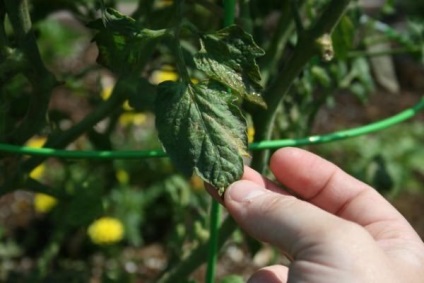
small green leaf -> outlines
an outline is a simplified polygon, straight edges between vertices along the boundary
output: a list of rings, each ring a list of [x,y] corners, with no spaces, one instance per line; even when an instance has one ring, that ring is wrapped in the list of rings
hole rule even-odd
[[[326,69],[321,67],[317,65],[316,65],[311,68],[311,72],[312,76],[318,83],[326,88],[330,87],[332,81]]]
[[[103,18],[89,23],[88,27],[99,30],[93,39],[97,44],[99,51],[97,62],[117,74],[122,75],[133,73],[140,72],[152,51],[157,39],[166,33],[162,30],[155,31],[141,28],[139,24],[133,19],[120,13],[113,9],[109,8],[104,11]]]
[[[106,8],[102,14],[102,18],[91,22],[86,25],[90,28],[101,30],[107,29],[108,31],[125,35],[130,35],[140,30],[140,28],[134,19],[128,16],[122,14],[116,10],[111,8]]]
[[[242,155],[247,155],[247,145],[246,122],[240,110],[235,104],[237,97],[227,91],[226,87],[214,82],[203,82],[195,85],[168,81],[158,85],[158,94],[156,100],[156,124],[161,142],[176,167],[186,175],[190,176],[195,172],[205,181],[217,188],[221,196],[225,189],[233,182],[241,178],[243,171],[243,164]]]
[[[333,32],[332,37],[335,54],[339,59],[346,59],[347,56],[352,47],[355,33],[355,29],[354,25],[351,20],[348,16],[344,16]]]
[[[205,73],[208,77],[221,83],[230,88],[239,95],[251,102],[266,108],[266,105],[260,94],[262,90],[260,72],[255,60],[258,57],[264,55],[264,51],[254,43],[252,36],[244,32],[239,26],[230,26],[214,33],[205,35],[201,38],[201,49],[194,59],[197,68]]]

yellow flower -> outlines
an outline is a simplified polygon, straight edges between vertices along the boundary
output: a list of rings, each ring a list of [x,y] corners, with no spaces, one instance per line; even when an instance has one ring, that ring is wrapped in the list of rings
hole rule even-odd
[[[129,175],[127,171],[120,169],[116,171],[116,177],[119,183],[122,184],[128,184],[130,176]]]
[[[109,98],[112,93],[113,89],[113,85],[109,85],[111,86],[104,87],[102,90],[100,95],[103,100],[107,100]]]
[[[111,86],[104,87],[102,90],[100,95],[103,100],[107,100],[111,95],[113,91],[114,87],[113,85],[109,85]],[[129,101],[127,100],[125,100],[122,106],[124,110],[130,111],[134,109],[129,105]]]
[[[121,116],[119,118],[119,123],[124,127],[131,125],[139,126],[145,123],[146,119],[146,115],[142,113],[139,113],[128,112],[121,114]]]
[[[247,131],[248,141],[250,143],[252,143],[254,140],[255,131],[254,127],[248,127]]]
[[[34,199],[34,208],[36,212],[41,213],[46,213],[50,211],[57,203],[57,199],[49,195],[48,195],[41,193],[36,193]]]
[[[164,69],[162,70],[158,70],[153,72],[151,78],[151,82],[154,84],[159,84],[165,81],[176,81],[178,78],[179,77],[177,73],[173,70],[170,70]]]
[[[29,140],[27,141],[26,146],[38,148],[41,148],[45,143],[47,139],[47,138],[43,136],[39,136],[37,137],[33,137]]]
[[[158,9],[167,7],[173,4],[173,0],[158,0],[154,2],[154,8]]]
[[[47,138],[43,136],[39,136],[37,137],[33,137],[29,140],[27,141],[26,146],[37,148],[41,148],[45,143],[47,139]],[[43,175],[45,171],[45,166],[43,163],[35,168],[30,172],[30,177],[37,180],[40,180]]]
[[[36,180],[40,180],[44,174],[46,168],[44,164],[42,164],[36,167],[30,172],[29,176],[34,179]]]
[[[126,100],[122,106],[124,110],[129,111],[133,110],[133,107],[131,107],[128,100]]]
[[[159,84],[165,81],[177,81],[179,77],[178,73],[169,66],[164,66],[164,68],[153,72],[150,78],[150,82],[153,84]],[[190,78],[192,84],[198,84],[199,80],[195,78]]]
[[[110,217],[102,217],[91,224],[88,229],[88,235],[93,243],[99,245],[107,245],[116,243],[123,239],[124,232],[124,228],[122,223],[118,219]]]

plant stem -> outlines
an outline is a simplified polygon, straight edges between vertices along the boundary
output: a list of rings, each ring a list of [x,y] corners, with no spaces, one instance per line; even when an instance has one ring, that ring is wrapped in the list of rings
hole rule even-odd
[[[176,8],[176,14],[175,27],[173,31],[173,38],[172,36],[173,41],[176,63],[179,75],[184,83],[188,84],[191,82],[190,78],[184,58],[180,41],[180,35],[182,26],[183,14],[184,4],[185,0],[179,0],[175,2]]]
[[[299,40],[294,52],[278,76],[278,80],[265,91],[264,98],[268,106],[268,110],[262,110],[258,109],[252,116],[256,131],[255,140],[269,140],[276,112],[284,96],[288,91],[294,81],[312,57],[318,54],[316,46],[316,40],[325,34],[331,34],[334,28],[337,24],[347,8],[351,0],[332,0],[327,6],[327,8],[315,23],[310,30],[304,30],[304,34],[299,35]],[[253,156],[252,165],[261,172],[264,172],[269,156],[269,151],[263,151],[259,152],[255,152]]]
[[[422,53],[422,48],[420,47],[415,47],[413,48],[402,48],[386,50],[378,51],[352,51],[347,54],[347,58],[370,57],[389,56],[403,54],[413,54],[417,55]]]
[[[218,239],[219,237],[218,233],[220,225],[222,213],[222,208],[218,202],[212,199],[212,205],[210,215],[210,236],[209,243],[207,268],[205,282],[208,283],[215,283],[215,278],[216,268],[218,259],[219,247]]]
[[[67,145],[86,132],[103,119],[118,107],[120,107],[126,98],[125,93],[128,86],[125,78],[122,79],[118,80],[112,93],[109,99],[103,103],[98,107],[83,120],[70,129],[65,132],[59,132],[61,133],[51,135],[44,146],[57,149],[66,147]],[[21,176],[6,176],[6,182],[0,186],[0,195],[3,195],[14,190],[22,184],[37,185],[28,178],[29,172],[41,163],[48,157],[44,156],[35,156],[23,162],[21,169],[28,174]],[[38,185],[36,188],[40,188]]]
[[[265,54],[259,61],[263,85],[267,86],[270,79],[274,74],[276,67],[278,63],[278,59],[281,58],[282,54],[291,34],[294,29],[294,25],[290,17],[291,11],[290,3],[287,1],[281,1],[281,15],[279,20],[277,29],[274,35],[270,45]]]
[[[253,17],[251,11],[250,2],[252,1],[248,0],[243,0],[239,2],[239,21],[240,25],[244,30],[244,31],[248,33],[253,34],[254,30],[254,26],[253,21],[254,23]]]
[[[130,78],[120,78],[117,82],[109,99],[99,106],[83,120],[70,129],[65,132],[58,133],[57,135],[53,135],[46,141],[45,147],[58,148],[63,148],[87,131],[123,104],[126,98],[125,94],[128,87],[132,87],[127,84],[133,80]],[[33,169],[45,159],[45,157],[34,157],[24,162],[23,167],[27,173]]]
[[[298,34],[302,34],[304,32],[304,28],[302,20],[300,14],[299,9],[298,0],[290,0],[291,8],[295,24]]]
[[[179,265],[165,273],[156,283],[166,283],[185,282],[188,276],[204,262],[204,257],[208,250],[209,245],[209,241],[200,244],[184,259],[183,259]],[[217,242],[217,246],[222,246],[226,241],[232,234],[236,229],[236,225],[233,219],[229,215],[223,222],[218,232]]]
[[[228,26],[234,24],[235,19],[235,15],[236,1],[234,0],[224,0],[224,26]]]
[[[2,62],[3,61],[5,56],[6,56],[6,53],[8,42],[6,34],[5,25],[5,19],[6,13],[5,9],[4,4],[1,0],[0,3],[0,62]]]
[[[189,2],[192,4],[194,4],[202,6],[211,13],[212,13],[218,17],[221,18],[225,17],[224,16],[224,10],[219,6],[212,1],[206,0],[187,0],[187,2]]]
[[[22,144],[41,128],[44,125],[51,92],[53,88],[57,83],[53,75],[46,68],[41,58],[33,31],[29,11],[27,0],[3,0],[4,4],[18,42],[19,48],[25,56],[28,63],[29,70],[26,75],[31,83],[34,90],[30,99],[30,105],[24,120],[7,139],[12,143],[18,144]]]
[[[37,267],[38,279],[45,278],[45,277],[48,273],[49,266],[54,258],[57,256],[60,250],[60,243],[62,243],[66,233],[64,225],[60,225],[60,227],[55,227],[55,230],[50,241],[48,245],[44,250],[42,254],[39,258],[37,262]]]

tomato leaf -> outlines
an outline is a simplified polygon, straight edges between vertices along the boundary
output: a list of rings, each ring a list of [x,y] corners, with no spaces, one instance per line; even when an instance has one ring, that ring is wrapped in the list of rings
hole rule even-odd
[[[344,16],[333,32],[332,38],[336,56],[340,59],[346,59],[347,56],[353,45],[354,38],[355,32],[355,27],[351,20],[348,16]]]
[[[255,61],[257,57],[264,55],[264,51],[254,43],[252,36],[245,32],[239,26],[230,26],[214,33],[203,35],[200,40],[201,42],[201,49],[194,59],[197,68],[205,73],[209,78],[217,81],[228,87],[243,98],[251,102],[266,108],[266,104],[260,94],[262,90],[261,81],[261,77],[258,66]]]
[[[242,155],[247,155],[247,145],[246,122],[239,108],[235,105],[237,97],[230,93],[225,86],[215,82],[203,82],[194,85],[189,83],[168,81],[158,85],[158,94],[156,100],[156,125],[162,144],[176,167],[189,177],[195,172],[205,181],[217,188],[221,196],[225,189],[233,182],[241,178],[243,171],[243,162]]]
[[[117,74],[122,75],[126,75],[132,73],[140,72],[153,51],[157,40],[164,32],[144,29],[132,18],[121,14],[113,9],[109,8],[104,11],[103,17],[88,24],[88,27],[98,30],[98,32],[93,39],[97,44],[99,51],[97,62]]]

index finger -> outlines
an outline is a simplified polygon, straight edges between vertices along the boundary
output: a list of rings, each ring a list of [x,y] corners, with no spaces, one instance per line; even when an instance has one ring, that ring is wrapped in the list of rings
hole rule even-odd
[[[385,199],[374,189],[362,182],[354,178],[343,171],[332,163],[318,156],[303,150],[295,148],[284,148],[279,150],[272,156],[270,166],[277,180],[287,187],[295,194],[299,197],[329,212],[347,220],[357,223],[367,229],[376,240],[396,238],[402,234],[402,237],[408,237],[416,240],[420,238],[402,215]]]

